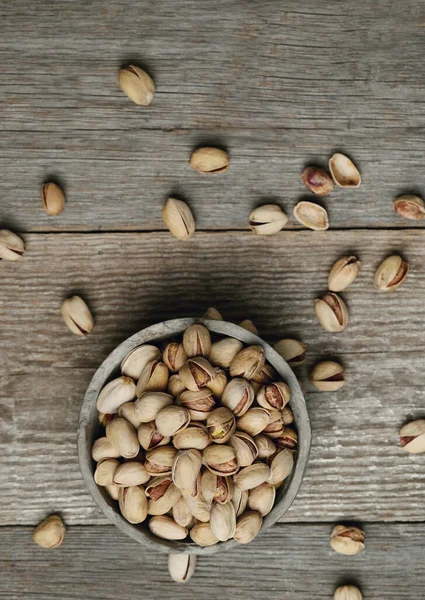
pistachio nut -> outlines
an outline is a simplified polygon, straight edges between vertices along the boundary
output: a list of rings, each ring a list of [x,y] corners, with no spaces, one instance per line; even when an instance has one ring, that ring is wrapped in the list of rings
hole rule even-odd
[[[172,396],[176,397],[181,393],[186,390],[186,388],[178,374],[175,374],[170,377],[168,384],[168,391]]]
[[[247,412],[254,400],[254,389],[250,382],[243,378],[237,377],[230,380],[225,389],[221,400],[222,404],[233,412],[234,415],[239,417],[243,415]]]
[[[195,221],[190,208],[186,202],[173,198],[168,198],[168,199],[162,210],[162,216],[164,223],[168,229],[176,238],[184,241],[190,238],[195,231]]]
[[[311,166],[313,167],[306,167],[301,174],[301,180],[311,192],[319,196],[324,196],[330,193],[334,188],[334,182],[327,172],[320,168]]]
[[[265,482],[249,491],[248,504],[251,509],[258,512],[263,517],[270,513],[274,505],[276,494],[275,486],[267,482]]]
[[[231,477],[226,477],[217,475],[208,470],[204,470],[202,474],[200,483],[202,496],[206,501],[210,503],[214,501],[223,504],[231,501],[234,487]]]
[[[269,409],[268,412],[269,412],[270,420],[269,424],[264,428],[263,433],[271,438],[276,438],[282,435],[284,427],[283,421],[282,414],[280,410],[273,409]]]
[[[350,585],[346,585],[344,586],[338,587],[334,594],[333,600],[364,600],[361,592],[357,587]]]
[[[173,507],[181,498],[181,491],[171,482],[163,493],[158,491],[158,488],[161,489],[161,483],[156,483],[155,488],[150,483],[151,496],[148,502],[148,515],[163,515],[171,511]],[[155,478],[155,480],[160,478]]]
[[[198,422],[191,422],[189,426],[175,434],[173,441],[173,445],[179,450],[185,450],[193,448],[199,450],[203,450],[210,444],[210,440],[208,430],[205,426]]]
[[[238,543],[242,544],[246,544],[253,540],[254,538],[259,532],[262,526],[262,517],[260,513],[256,511],[247,511],[237,519],[236,528],[234,538]]]
[[[222,395],[227,384],[227,377],[225,371],[219,368],[214,368],[214,375],[212,380],[208,383],[207,388],[211,391],[215,398],[221,399]]]
[[[406,424],[400,430],[399,434],[401,447],[407,452],[413,454],[425,452],[425,419],[419,419]]]
[[[130,422],[133,426],[137,430],[141,424],[140,418],[136,417],[134,407],[135,403],[132,401],[128,401],[121,405],[118,410],[118,416],[123,418]]]
[[[146,470],[145,466],[141,463],[133,461],[129,461],[122,464],[117,467],[113,475],[113,484],[122,487],[127,487],[141,485],[149,481],[150,477]]]
[[[173,518],[177,523],[183,527],[190,528],[194,522],[194,518],[187,505],[184,498],[180,497],[178,501],[174,505],[172,508],[172,514]]]
[[[291,393],[289,386],[283,382],[276,382],[263,386],[259,391],[257,395],[257,401],[260,406],[267,409],[273,409],[282,410],[289,401],[290,401]]]
[[[127,421],[121,417],[117,417],[106,426],[106,436],[112,443],[123,458],[134,458],[139,454],[140,447],[136,431],[134,427]]]
[[[234,485],[234,487],[232,498],[232,502],[235,508],[236,516],[240,516],[245,511],[248,501],[248,490],[242,490]]]
[[[199,494],[195,496],[190,495],[183,498],[189,510],[194,518],[201,522],[208,522],[210,519],[210,514],[211,504],[204,499],[201,493],[197,493]]]
[[[117,458],[121,456],[115,447],[107,437],[101,437],[96,440],[93,445],[92,450],[92,457],[95,462],[110,458]]]
[[[167,389],[169,377],[169,372],[167,367],[163,362],[151,361],[144,368],[137,382],[136,393],[139,398],[144,392],[153,391],[161,392]]]
[[[268,435],[260,434],[254,437],[254,441],[258,450],[258,458],[263,459],[268,458],[274,454],[276,450],[276,447],[272,440]]]
[[[120,487],[116,485],[112,484],[113,485],[104,486],[104,488],[108,494],[113,500],[118,501],[119,499]]]
[[[269,466],[262,462],[258,462],[241,469],[234,477],[234,482],[236,486],[243,490],[249,490],[254,488],[268,480],[270,476],[270,470]]]
[[[145,466],[148,473],[152,476],[171,474],[177,451],[173,446],[161,446],[148,451],[146,454]]]
[[[211,510],[210,523],[211,529],[215,536],[221,541],[226,541],[234,536],[236,528],[236,513],[233,503],[230,502],[225,504],[213,503]]]
[[[198,522],[190,531],[190,536],[193,542],[194,542],[200,546],[203,547],[214,545],[219,541],[213,532],[209,523],[207,522]]]
[[[179,371],[179,375],[186,388],[191,391],[197,391],[201,388],[206,387],[212,380],[215,374],[212,365],[203,357],[195,357],[188,360]]]
[[[197,556],[193,554],[169,554],[168,559],[168,569],[172,580],[178,583],[185,583],[191,578],[195,571],[196,566]]]
[[[284,358],[291,367],[295,367],[301,365],[305,361],[306,357],[306,345],[303,343],[297,340],[289,338],[284,339],[280,340],[274,345],[274,349],[280,356]]]
[[[363,531],[356,527],[351,527],[343,525],[336,525],[332,531],[330,539],[330,545],[338,553],[351,556],[351,555],[355,555],[362,551],[365,547],[364,540],[365,542],[365,536]]]
[[[120,407],[125,403],[129,402],[135,398],[136,392],[136,386],[133,380],[126,376],[121,376],[111,381],[103,387],[97,399],[96,405],[99,412],[110,414],[117,413]]]
[[[193,449],[181,450],[177,452],[172,469],[172,476],[174,484],[181,490],[192,490],[196,481],[202,465],[202,455],[199,450]]]
[[[235,452],[237,461],[239,467],[243,467],[251,465],[258,456],[258,449],[252,437],[243,431],[236,431],[230,439],[228,444],[232,446]]]
[[[260,385],[264,385],[270,383],[274,380],[278,378],[278,375],[274,368],[270,365],[266,364],[253,376],[252,381]]]
[[[251,436],[255,436],[263,431],[270,421],[270,417],[269,413],[265,408],[255,407],[250,409],[242,416],[237,420],[237,429],[245,432],[251,435]]]
[[[128,353],[121,363],[121,373],[135,380],[138,380],[147,364],[153,361],[159,361],[161,355],[159,349],[152,345],[145,344],[135,348]]]
[[[183,406],[189,410],[192,421],[201,421],[206,420],[208,415],[215,407],[215,402],[210,390],[208,389],[203,389],[195,392],[193,391],[184,391],[177,397],[176,404]]]
[[[41,185],[41,199],[42,205],[46,213],[50,216],[56,216],[60,214],[64,209],[65,205],[65,196],[63,191],[60,186],[53,182],[49,182]]]
[[[320,391],[335,391],[343,387],[344,383],[344,374],[343,367],[338,363],[334,361],[323,361],[315,365],[309,377],[311,384]]]
[[[71,332],[77,335],[84,336],[92,332],[94,325],[94,321],[89,308],[83,299],[78,296],[74,296],[66,299],[62,304],[61,309],[61,313],[65,323]],[[0,249],[1,247],[1,239],[0,241]]]
[[[168,445],[172,439],[169,437],[164,437],[156,428],[155,422],[153,421],[148,423],[143,423],[139,426],[138,431],[138,438],[139,442],[143,449],[147,451],[155,448],[161,446]]]
[[[149,106],[154,98],[155,92],[155,86],[153,80],[145,71],[138,67],[133,65],[129,65],[119,71],[119,84],[123,92],[136,104],[142,106]]]
[[[376,272],[374,278],[374,286],[381,292],[387,292],[396,290],[404,281],[407,276],[409,269],[409,264],[396,254],[388,257],[381,263]]]
[[[298,440],[296,431],[289,427],[284,427],[283,429],[277,437],[272,437],[273,441],[278,448],[286,448],[292,450],[296,448],[298,443]]]
[[[278,205],[268,204],[257,208],[249,214],[250,227],[253,232],[259,235],[269,235],[277,233],[285,226],[288,221],[288,217]]]
[[[326,331],[334,333],[343,331],[347,325],[349,320],[349,315],[347,306],[340,296],[332,292],[328,292],[320,299],[315,299],[315,313],[321,325]]]
[[[243,343],[234,338],[226,337],[212,344],[209,356],[209,359],[212,365],[225,368],[228,368],[235,357],[243,348]]]
[[[210,412],[207,417],[207,426],[210,438],[214,443],[222,444],[227,442],[233,434],[236,428],[235,418],[232,412],[226,407],[220,407]]]
[[[328,279],[328,287],[330,291],[337,292],[343,291],[353,283],[359,274],[360,267],[360,263],[355,256],[345,256],[336,261],[329,272]]]
[[[169,405],[159,411],[155,419],[156,427],[160,434],[166,437],[173,436],[187,427],[190,421],[190,415],[189,410],[181,406],[173,405]]]
[[[163,361],[170,371],[175,373],[180,369],[187,360],[187,355],[184,349],[183,344],[175,342],[167,344],[162,355]]]
[[[207,328],[203,325],[192,325],[187,328],[183,335],[183,347],[188,357],[192,358],[196,356],[208,356],[211,350],[211,335]]]
[[[422,198],[418,196],[412,195],[400,195],[394,202],[394,209],[396,213],[405,218],[412,220],[422,220],[425,216],[425,204]]]
[[[203,461],[205,466],[214,474],[226,476],[235,474],[238,470],[238,466],[234,449],[230,446],[226,445],[215,445],[215,444],[206,448],[203,453]]]
[[[287,406],[281,411],[282,415],[282,418],[284,425],[288,425],[294,422],[294,416],[291,409]]]
[[[191,156],[189,163],[193,169],[203,174],[216,174],[225,171],[229,166],[229,158],[227,152],[221,149],[212,147],[201,147],[194,151]]]
[[[217,309],[213,307],[209,307],[202,317],[205,319],[218,320],[223,321],[223,318],[221,314]]]
[[[232,361],[230,365],[230,375],[233,377],[242,377],[249,380],[254,378],[263,367],[265,362],[264,349],[260,346],[249,346],[238,353]]]
[[[313,202],[307,201],[301,201],[294,207],[293,212],[294,216],[299,223],[310,229],[320,231],[327,230],[329,227],[329,223],[328,214],[325,208]]]
[[[162,392],[146,391],[135,402],[135,406],[134,408],[136,417],[143,423],[148,423],[155,420],[156,417],[160,410],[173,403],[173,397],[166,393]]]
[[[65,526],[61,518],[57,515],[51,515],[39,524],[34,530],[32,534],[33,541],[38,545],[46,549],[54,549],[60,546],[63,542],[66,530],[65,531]]]
[[[258,335],[258,330],[252,320],[248,319],[243,319],[239,324],[239,326],[255,335]]]
[[[158,537],[165,539],[172,540],[182,540],[186,538],[188,534],[187,528],[181,526],[174,521],[171,517],[162,515],[160,516],[154,516],[150,519],[149,524],[149,528],[152,533]]]
[[[171,473],[157,477],[153,477],[145,487],[145,491],[147,498],[156,501],[162,498],[173,483]]]
[[[359,171],[352,161],[346,156],[340,153],[334,153],[329,160],[329,168],[334,181],[337,186],[344,188],[355,188],[360,186],[361,178]]]
[[[270,467],[270,476],[267,481],[276,487],[280,487],[283,482],[291,473],[294,465],[294,460],[293,453],[288,449],[283,449],[269,459]]]
[[[139,486],[124,487],[120,488],[119,501],[120,512],[127,521],[133,524],[138,524],[144,521],[147,517],[148,503],[144,488],[141,485]]]
[[[21,259],[24,253],[25,249],[25,245],[23,241],[19,236],[12,232],[3,228],[0,232],[0,260],[16,261]]]

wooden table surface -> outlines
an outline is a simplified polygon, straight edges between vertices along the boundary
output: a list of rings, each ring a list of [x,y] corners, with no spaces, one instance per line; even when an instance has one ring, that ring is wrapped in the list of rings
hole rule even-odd
[[[28,250],[20,263],[0,263],[0,315],[0,597],[7,600],[175,598],[181,600],[230,598],[292,600],[331,599],[336,586],[344,582],[358,582],[366,600],[424,600],[425,458],[400,451],[397,429],[407,420],[424,416],[425,222],[405,221],[393,212],[392,201],[401,192],[425,193],[425,62],[425,5],[423,0],[323,0],[251,0],[189,0],[137,1],[15,0],[0,6],[0,225],[22,234]],[[119,342],[145,326],[171,317],[200,315],[212,304],[230,321],[253,318],[263,338],[273,342],[284,336],[297,336],[308,344],[308,361],[300,370],[314,431],[309,469],[298,498],[281,523],[246,547],[199,560],[196,575],[186,587],[170,582],[164,555],[150,554],[108,524],[86,491],[77,465],[76,426],[83,394],[97,366]],[[327,233],[302,230],[292,217],[292,207],[308,195],[299,178],[305,164],[324,164],[335,149],[349,153],[359,167],[364,181],[358,190],[336,190],[324,200],[332,223]],[[355,252],[362,264],[360,277],[345,295],[352,319],[347,329],[337,336],[322,331],[314,316],[313,299],[326,290],[328,269],[339,256]],[[158,88],[153,105],[146,110],[130,103],[117,86],[117,69],[130,61],[147,68]],[[160,210],[170,193],[187,199],[196,215],[197,231],[188,243],[179,242],[164,229]],[[97,328],[87,339],[77,339],[66,330],[59,313],[62,300],[72,292],[83,294],[94,311]],[[381,260],[392,251],[403,254],[412,269],[404,285],[394,295],[378,295],[372,285],[373,273]],[[248,216],[254,205],[277,201],[291,217],[285,231],[269,238],[258,238],[247,229]],[[230,152],[231,168],[221,176],[201,177],[186,164],[193,148],[203,143],[223,146]],[[347,385],[338,393],[318,393],[308,384],[307,373],[318,358],[336,357],[345,366]],[[358,522],[366,531],[366,551],[353,559],[335,554],[327,542],[334,522]],[[43,551],[31,541],[31,528],[50,512],[60,512],[69,528],[64,544],[56,551]],[[62,183],[67,195],[67,209],[57,218],[48,217],[40,207],[39,185],[51,177]]]

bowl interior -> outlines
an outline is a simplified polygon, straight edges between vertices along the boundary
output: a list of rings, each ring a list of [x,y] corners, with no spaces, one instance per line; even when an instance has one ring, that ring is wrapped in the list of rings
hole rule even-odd
[[[261,533],[280,519],[290,506],[298,493],[307,465],[311,441],[311,431],[309,418],[304,397],[296,377],[284,359],[259,337],[234,324],[222,321],[197,318],[171,320],[151,326],[137,333],[120,344],[105,360],[95,373],[85,395],[80,413],[78,429],[78,450],[80,466],[86,485],[93,498],[107,518],[122,531],[143,545],[162,552],[180,552],[200,554],[208,554],[230,548],[238,544],[234,539],[207,547],[201,547],[193,543],[163,540],[153,536],[145,525],[133,525],[126,521],[120,514],[115,501],[111,499],[104,489],[97,486],[93,478],[95,464],[91,456],[91,449],[94,442],[100,434],[96,405],[98,394],[107,382],[120,374],[120,364],[124,357],[134,348],[145,343],[156,344],[180,335],[193,323],[203,323],[212,333],[236,338],[248,345],[261,345],[264,349],[266,359],[289,385],[291,390],[290,406],[293,412],[298,434],[298,446],[294,470],[278,491],[275,505],[270,513],[264,518]]]

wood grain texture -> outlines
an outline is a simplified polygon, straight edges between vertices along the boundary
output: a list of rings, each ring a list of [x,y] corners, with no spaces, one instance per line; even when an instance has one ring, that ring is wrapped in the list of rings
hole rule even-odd
[[[199,558],[194,577],[185,585],[173,583],[168,574],[166,556],[146,551],[111,527],[77,527],[69,529],[62,546],[54,551],[43,550],[32,542],[30,528],[6,527],[0,529],[1,556],[0,561],[2,576],[0,580],[0,595],[5,600],[37,600],[52,597],[67,600],[82,598],[97,600],[130,600],[141,596],[147,600],[155,600],[158,596],[180,600],[204,600],[207,594],[214,599],[229,595],[236,600],[243,599],[262,600],[271,595],[282,600],[330,599],[337,586],[349,583],[358,585],[368,600],[407,600],[423,598],[425,552],[423,542],[425,525],[389,524],[371,524],[366,526],[366,551],[355,557],[346,557],[336,554],[329,546],[330,525],[278,525],[249,544],[221,554]]]
[[[209,305],[216,305],[230,322],[249,317],[256,322],[264,339],[274,341],[285,335],[297,335],[308,344],[309,364],[299,370],[306,390],[313,431],[313,444],[309,468],[298,498],[284,519],[288,521],[324,521],[342,519],[423,521],[425,466],[423,456],[408,456],[399,449],[397,431],[406,420],[424,416],[423,387],[424,253],[424,232],[411,230],[402,232],[285,232],[265,240],[248,233],[198,233],[187,243],[178,242],[169,234],[26,234],[27,253],[19,263],[2,263],[2,293],[0,299],[0,401],[2,413],[0,444],[0,473],[3,484],[0,502],[1,524],[34,524],[47,512],[61,510],[70,524],[105,522],[86,492],[78,468],[75,443],[78,413],[84,392],[97,366],[120,341],[147,325],[173,317],[201,315]],[[313,314],[313,298],[325,290],[328,268],[339,256],[355,250],[362,262],[361,276],[345,294],[352,320],[344,333],[333,335],[322,331]],[[84,295],[97,318],[94,333],[83,340],[71,335],[63,324],[59,310],[62,299],[74,291]],[[412,266],[407,280],[395,294],[378,294],[372,287],[373,271],[381,259],[391,251],[402,251]],[[347,384],[336,394],[315,393],[306,381],[307,372],[316,359],[336,356],[345,365]]]

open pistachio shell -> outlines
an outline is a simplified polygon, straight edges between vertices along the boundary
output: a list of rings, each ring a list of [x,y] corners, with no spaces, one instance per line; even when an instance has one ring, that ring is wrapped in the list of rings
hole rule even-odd
[[[329,226],[327,210],[318,204],[308,201],[300,201],[294,208],[293,213],[298,222],[310,229],[320,231],[327,230]]]
[[[0,260],[17,261],[21,259],[24,253],[25,249],[25,245],[22,239],[14,233],[8,230],[2,229],[0,232]],[[77,331],[72,331],[75,333]]]
[[[418,196],[412,195],[400,195],[394,202],[394,209],[396,213],[405,218],[412,220],[422,220],[425,216],[425,204],[422,198]]]
[[[259,207],[252,211],[249,217],[250,227],[253,232],[259,235],[271,235],[277,233],[285,226],[288,221],[288,217],[278,205],[268,204]]]
[[[173,405],[169,405],[160,410],[155,419],[156,427],[160,434],[166,437],[173,436],[187,427],[190,421],[190,415],[189,410],[181,406]]]
[[[356,188],[360,186],[361,182],[361,177],[357,168],[351,160],[346,155],[339,153],[334,153],[329,160],[329,168],[335,182],[339,187],[346,188]]]
[[[252,436],[255,436],[262,432],[267,425],[269,424],[270,420],[270,416],[269,412],[265,409],[260,407],[255,407],[250,409],[242,416],[237,420],[237,429],[241,430],[247,433]]]
[[[319,196],[324,196],[330,193],[334,188],[334,183],[331,177],[324,170],[317,167],[310,166],[304,169],[301,176],[302,181],[310,191]]]
[[[401,428],[399,433],[401,446],[402,446],[403,450],[409,453],[416,454],[425,452],[425,419],[419,419],[406,424]]]
[[[306,358],[306,345],[298,340],[289,338],[284,338],[286,339],[279,340],[274,346],[275,351],[286,360],[287,363],[292,367],[298,366],[304,362]]]

